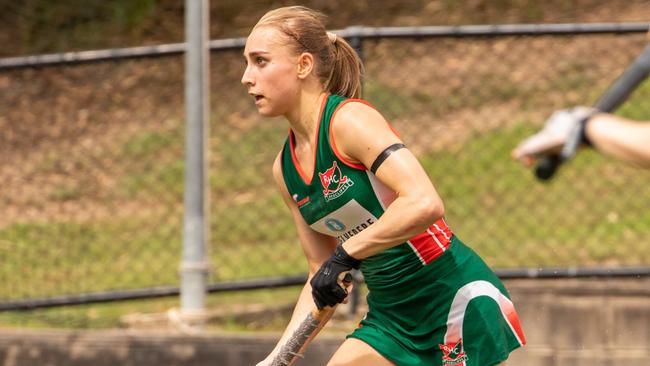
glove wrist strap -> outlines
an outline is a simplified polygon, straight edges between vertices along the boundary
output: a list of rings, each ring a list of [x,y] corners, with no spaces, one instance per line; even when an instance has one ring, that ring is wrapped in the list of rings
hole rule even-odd
[[[359,268],[361,264],[361,260],[359,260],[349,255],[342,246],[343,245],[338,245],[335,250],[334,255],[337,259],[341,263],[345,264],[352,268],[356,269],[360,269]]]

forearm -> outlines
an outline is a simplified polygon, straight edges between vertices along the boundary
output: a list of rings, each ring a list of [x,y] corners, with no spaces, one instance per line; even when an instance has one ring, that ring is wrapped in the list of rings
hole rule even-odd
[[[587,124],[585,133],[596,149],[606,154],[614,157],[646,168],[650,168],[650,122],[631,122],[622,118],[607,114],[598,114],[591,119]]]
[[[441,200],[432,198],[430,199],[415,195],[410,197],[399,197],[389,206],[381,217],[374,224],[345,242],[343,246],[347,253],[356,259],[364,259],[403,242],[420,233],[443,216],[444,210]]]
[[[279,352],[282,347],[291,337],[302,322],[315,307],[311,292],[311,287],[308,280],[300,294],[296,304],[290,321],[276,346],[268,358],[273,359],[275,355]],[[334,311],[334,308],[328,309],[326,314],[323,318],[319,327],[312,335],[305,344],[305,348],[318,333],[323,326],[331,317]]]

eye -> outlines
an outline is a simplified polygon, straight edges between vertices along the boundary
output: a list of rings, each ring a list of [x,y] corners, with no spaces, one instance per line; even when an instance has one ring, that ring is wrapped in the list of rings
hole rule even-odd
[[[263,65],[266,61],[267,60],[262,57],[256,57],[255,59],[255,63],[259,65]]]

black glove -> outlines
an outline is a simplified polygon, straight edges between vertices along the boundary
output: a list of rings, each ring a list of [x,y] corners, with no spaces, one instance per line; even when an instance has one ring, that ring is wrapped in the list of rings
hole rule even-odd
[[[339,285],[339,277],[343,273],[360,267],[361,261],[352,257],[345,251],[341,245],[338,245],[330,258],[325,261],[317,272],[313,277],[310,282],[312,289],[312,294],[315,303],[318,309],[322,309],[326,306],[333,306],[341,302],[346,298],[348,294],[347,290]],[[349,273],[346,273],[345,278],[341,278],[340,281],[345,282],[351,282],[351,277]]]

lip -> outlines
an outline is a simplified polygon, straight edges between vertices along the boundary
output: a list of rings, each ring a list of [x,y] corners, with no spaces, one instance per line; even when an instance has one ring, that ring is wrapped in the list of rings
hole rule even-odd
[[[249,93],[254,99],[255,100],[255,104],[257,105],[265,98],[264,96],[259,94]]]

